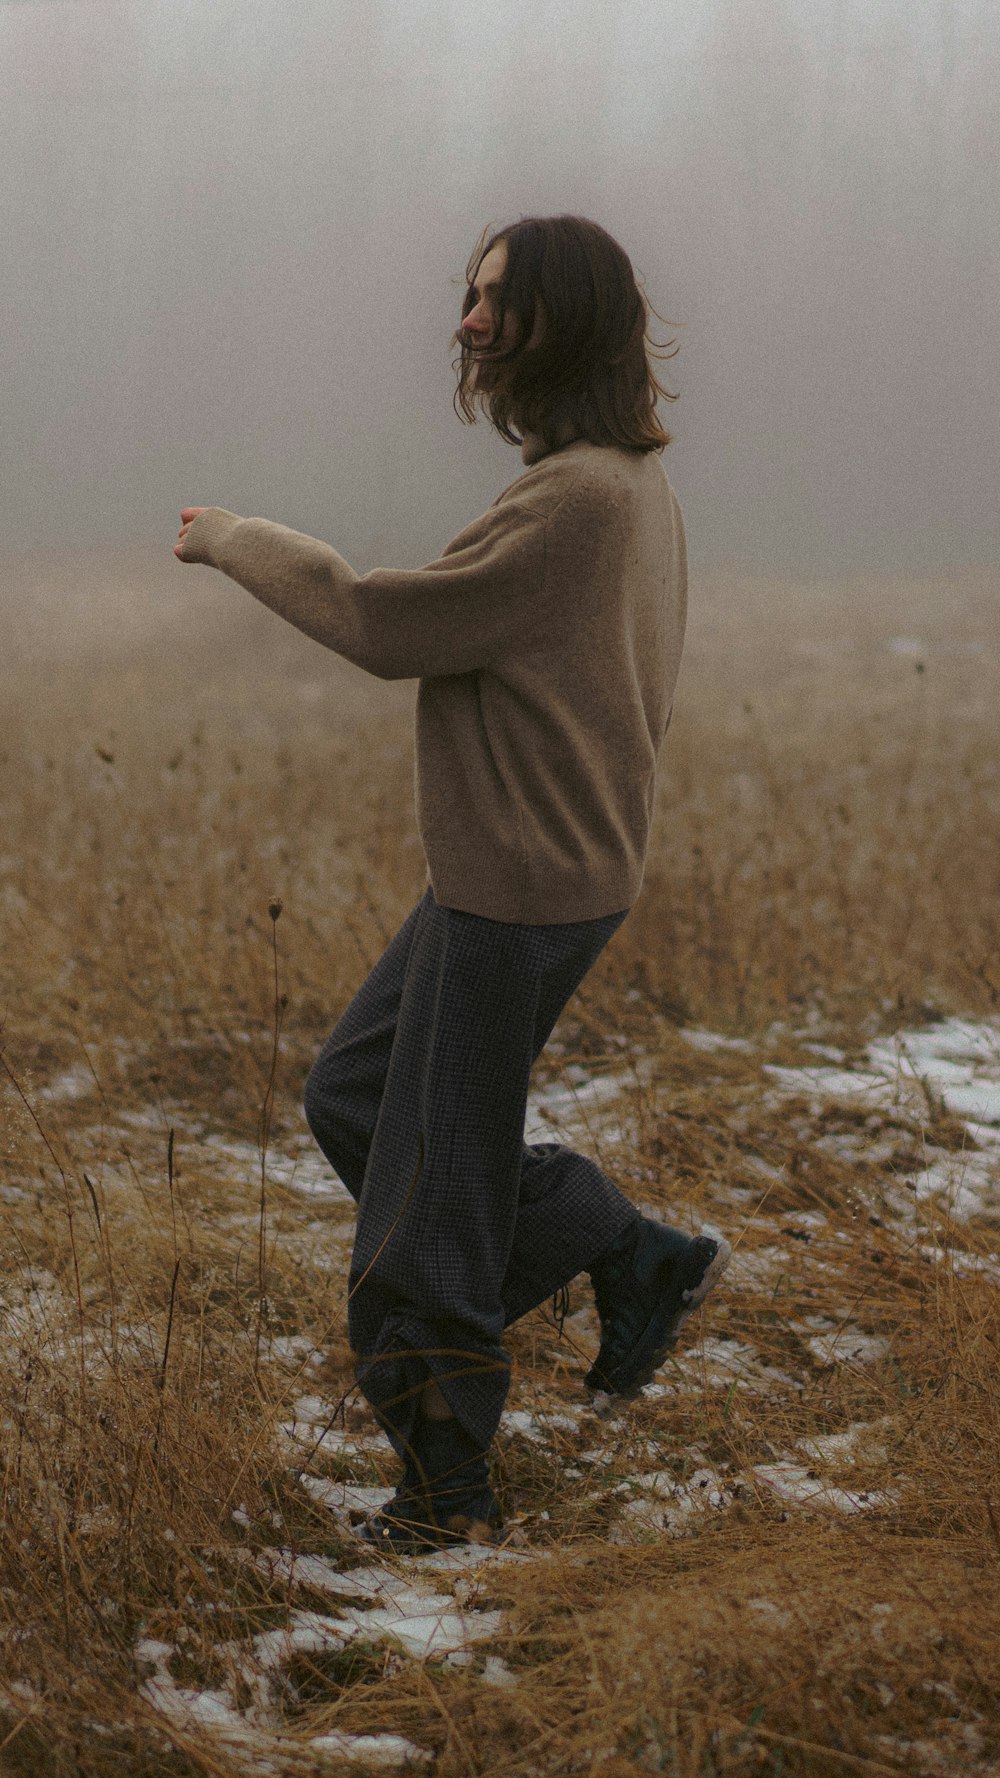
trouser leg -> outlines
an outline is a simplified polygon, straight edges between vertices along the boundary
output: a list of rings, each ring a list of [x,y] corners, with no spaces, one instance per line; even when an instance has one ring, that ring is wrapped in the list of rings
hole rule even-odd
[[[368,1157],[385,1086],[410,951],[422,904],[417,904],[366,979],[333,1030],[311,1070],[304,1089],[304,1113],[319,1147],[355,1200],[361,1196]]]
[[[553,1296],[560,1288],[585,1271],[627,1225],[640,1215],[635,1207],[594,1162],[563,1145],[554,1142],[524,1145],[517,1219],[503,1287],[504,1326],[508,1326]]]

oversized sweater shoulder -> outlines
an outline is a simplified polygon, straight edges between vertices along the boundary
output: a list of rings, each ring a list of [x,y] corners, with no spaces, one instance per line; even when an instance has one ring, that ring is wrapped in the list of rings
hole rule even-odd
[[[332,546],[272,522],[209,507],[191,523],[181,549],[183,559],[217,567],[302,631],[379,678],[419,678],[416,726],[416,815],[437,903],[498,921],[549,924],[591,919],[630,907],[639,892],[649,837],[657,759],[670,717],[685,628],[687,579],[683,517],[659,456],[577,441],[539,457],[431,562],[417,569],[377,569],[359,576]]]

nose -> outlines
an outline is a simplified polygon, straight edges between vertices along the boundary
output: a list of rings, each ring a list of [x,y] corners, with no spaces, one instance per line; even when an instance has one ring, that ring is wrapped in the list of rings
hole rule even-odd
[[[469,337],[469,343],[473,344],[482,343],[489,335],[491,331],[491,323],[482,303],[478,303],[462,321],[460,331]]]

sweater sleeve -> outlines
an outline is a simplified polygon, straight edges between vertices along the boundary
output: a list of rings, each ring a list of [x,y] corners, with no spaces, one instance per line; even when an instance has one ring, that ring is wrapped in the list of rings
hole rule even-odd
[[[536,603],[544,574],[544,518],[529,505],[509,500],[497,503],[450,542],[438,559],[419,569],[376,569],[360,577],[329,544],[259,517],[244,518],[219,508],[208,508],[192,521],[182,545],[181,559],[218,568],[307,635],[383,680],[458,674],[488,666],[501,655]]]

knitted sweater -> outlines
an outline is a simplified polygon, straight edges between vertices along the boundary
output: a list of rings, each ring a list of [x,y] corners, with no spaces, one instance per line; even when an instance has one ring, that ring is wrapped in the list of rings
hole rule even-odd
[[[210,507],[192,521],[181,549],[182,559],[216,566],[303,632],[379,678],[419,678],[416,727],[416,814],[435,900],[441,905],[498,920],[542,925],[591,919],[632,906],[641,884],[651,816],[657,756],[669,721],[686,620],[686,555],[682,514],[658,455],[574,441],[554,451],[529,438],[521,449],[527,469],[431,563],[416,569],[377,569],[359,576],[330,545],[266,520]]]

